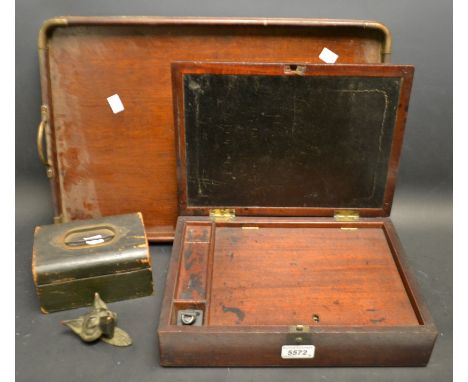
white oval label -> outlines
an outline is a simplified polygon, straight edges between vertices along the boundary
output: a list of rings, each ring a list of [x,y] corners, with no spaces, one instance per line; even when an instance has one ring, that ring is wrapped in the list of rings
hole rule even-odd
[[[283,345],[281,352],[281,357],[284,359],[309,359],[314,358],[315,352],[315,345]]]

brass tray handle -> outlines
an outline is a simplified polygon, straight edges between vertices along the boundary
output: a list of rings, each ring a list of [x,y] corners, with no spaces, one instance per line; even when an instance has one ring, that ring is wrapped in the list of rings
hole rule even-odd
[[[48,160],[45,151],[44,144],[44,135],[45,131],[48,121],[48,110],[47,106],[43,105],[41,107],[41,122],[39,123],[37,135],[37,147],[39,158],[46,168],[46,172],[48,177],[53,177],[53,171],[51,166]]]

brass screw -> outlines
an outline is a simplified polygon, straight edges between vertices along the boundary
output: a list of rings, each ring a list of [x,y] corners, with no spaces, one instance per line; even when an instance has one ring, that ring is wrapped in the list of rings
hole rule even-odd
[[[52,178],[54,176],[53,169],[51,167],[47,167],[46,173],[48,178]]]

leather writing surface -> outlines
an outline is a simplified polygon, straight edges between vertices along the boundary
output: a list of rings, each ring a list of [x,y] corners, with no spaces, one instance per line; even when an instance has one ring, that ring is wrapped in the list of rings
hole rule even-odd
[[[332,207],[362,207],[375,208],[382,207],[401,81],[399,77],[311,76],[190,74],[185,74],[184,79],[185,138],[187,157],[187,190],[189,206]]]

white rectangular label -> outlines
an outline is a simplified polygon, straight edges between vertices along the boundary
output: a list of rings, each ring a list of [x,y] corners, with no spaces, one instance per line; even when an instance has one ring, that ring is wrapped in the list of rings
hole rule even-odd
[[[339,56],[327,48],[325,46],[319,56],[320,59],[326,63],[332,64],[336,62]]]
[[[115,94],[107,98],[107,100],[114,114],[116,114],[123,111],[124,109],[123,103],[122,102],[118,94]]]
[[[315,345],[283,345],[281,352],[281,357],[284,359],[309,359],[314,358],[315,352]]]

